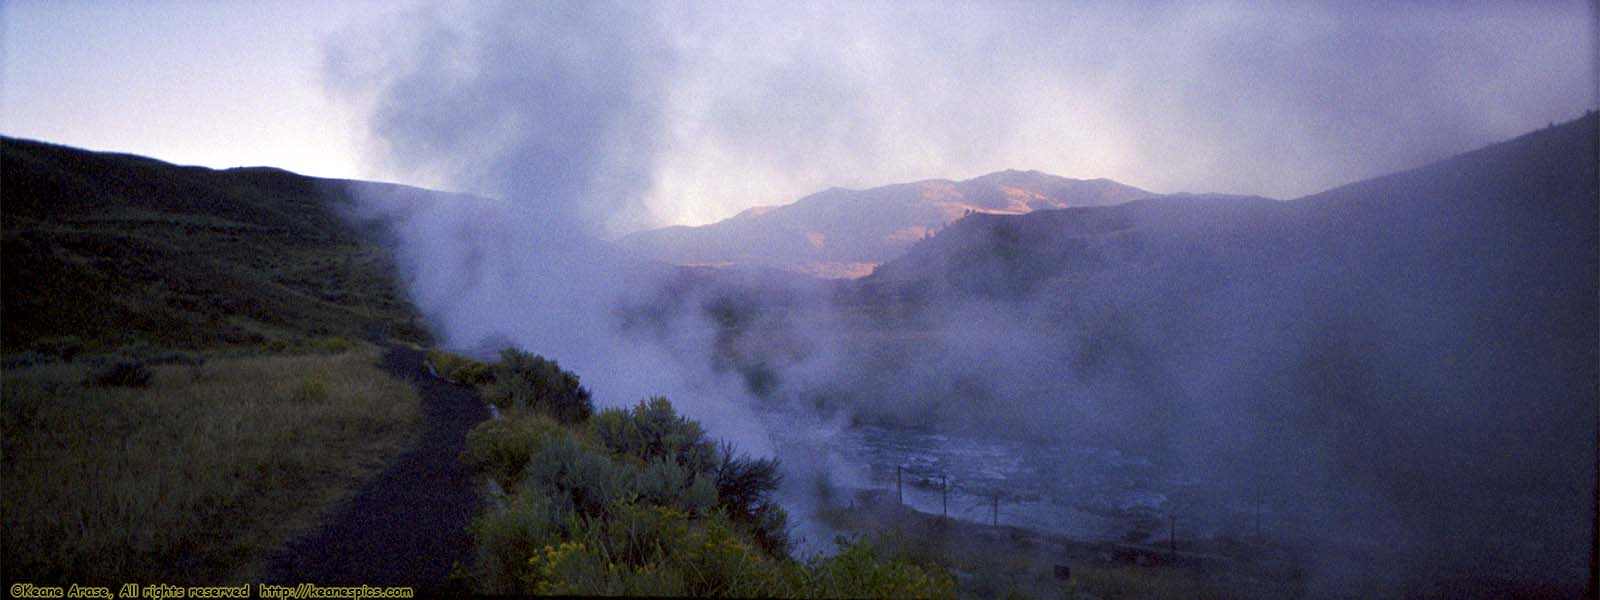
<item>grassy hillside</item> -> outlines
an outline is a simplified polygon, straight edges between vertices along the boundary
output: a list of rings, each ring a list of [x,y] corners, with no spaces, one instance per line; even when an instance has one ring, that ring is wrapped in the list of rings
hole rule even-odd
[[[412,388],[377,368],[380,348],[351,340],[365,337],[418,342],[428,339],[398,282],[391,254],[377,231],[353,228],[340,214],[353,207],[347,182],[319,180],[273,169],[211,170],[0,137],[0,297],[0,351],[4,356],[0,401],[0,488],[4,488],[2,582],[113,584],[121,582],[215,584],[260,576],[263,560],[318,521],[325,510],[413,442],[420,402]]]
[[[392,258],[377,232],[357,230],[339,216],[352,202],[343,182],[310,178],[267,168],[217,170],[177,166],[137,156],[97,153],[14,138],[0,138],[0,190],[4,195],[4,211],[0,218],[0,255],[5,256],[0,280],[4,319],[0,323],[0,350],[8,354],[28,349],[41,340],[76,336],[92,350],[142,342],[161,346],[206,348],[293,344],[318,336],[360,337],[373,332],[420,342],[427,337],[396,281]]]

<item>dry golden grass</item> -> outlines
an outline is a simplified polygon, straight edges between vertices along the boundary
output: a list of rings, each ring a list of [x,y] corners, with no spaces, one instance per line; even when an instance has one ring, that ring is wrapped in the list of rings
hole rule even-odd
[[[0,460],[5,577],[8,581],[71,582],[98,585],[158,581],[215,584],[259,575],[263,559],[290,538],[316,524],[319,514],[413,440],[420,406],[414,389],[377,369],[378,348],[366,346],[338,355],[218,358],[201,366],[158,366],[146,388],[108,388],[83,385],[90,368],[76,365],[48,365],[6,372],[3,377],[3,449]]]

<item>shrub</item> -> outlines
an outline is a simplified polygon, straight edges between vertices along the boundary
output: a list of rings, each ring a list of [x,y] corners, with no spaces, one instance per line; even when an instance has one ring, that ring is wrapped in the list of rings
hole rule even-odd
[[[322,354],[342,354],[357,348],[357,343],[347,338],[341,337],[322,337],[310,341],[308,345],[310,350],[315,353]]]
[[[480,424],[468,433],[462,460],[500,483],[504,489],[509,489],[522,478],[523,469],[535,452],[541,448],[546,440],[555,435],[567,435],[560,426],[547,417],[540,415],[528,415],[514,414],[508,418],[489,420]]]
[[[561,369],[556,362],[515,349],[505,349],[492,371],[494,381],[487,391],[488,399],[502,409],[528,408],[549,416],[563,423],[577,423],[587,421],[594,411],[589,391],[581,386],[577,375]]]
[[[203,356],[191,353],[179,351],[167,351],[153,354],[144,359],[147,364],[154,365],[176,365],[201,366],[206,362]]]
[[[817,597],[841,597],[956,598],[955,580],[941,569],[926,570],[903,560],[886,560],[878,557],[874,546],[859,540],[852,542],[841,537],[835,538],[840,550],[833,556],[814,560],[809,568],[806,595]]]
[[[759,507],[765,502],[781,483],[782,477],[778,470],[778,460],[769,458],[754,459],[747,454],[739,454],[731,443],[724,442],[721,447],[719,464],[715,471],[716,483],[721,503],[735,515],[748,516],[754,515]]]
[[[558,540],[563,518],[546,497],[536,495],[521,494],[513,496],[504,511],[488,511],[474,520],[471,529],[478,551],[478,557],[473,568],[476,591],[489,594],[514,594],[522,592],[530,577],[527,560],[538,549]]]
[[[61,337],[40,339],[32,344],[33,350],[41,354],[57,358],[64,362],[70,362],[85,349],[82,340],[75,336],[65,336]]]
[[[0,363],[0,368],[9,369],[13,369],[29,367],[50,362],[52,358],[48,355],[37,351],[28,350],[13,354],[4,358]]]
[[[583,447],[571,434],[563,432],[548,437],[525,466],[521,493],[546,495],[556,498],[565,498],[574,511],[587,517],[604,517],[615,503],[631,501],[636,494],[634,484],[636,474],[634,470],[611,460],[603,454]]]
[[[493,365],[441,350],[437,349],[428,350],[427,359],[439,376],[449,380],[468,385],[486,385],[493,382]]]
[[[769,597],[795,593],[791,585],[784,585],[782,571],[771,558],[741,539],[734,524],[721,514],[714,514],[696,531],[690,535],[688,542],[676,551],[674,560],[684,577],[688,594],[695,596]]]
[[[590,420],[590,428],[599,442],[611,451],[621,455],[635,455],[633,451],[638,444],[634,441],[641,436],[636,423],[632,421],[631,413],[625,409],[603,409]]]
[[[661,563],[668,559],[672,551],[683,546],[688,535],[690,522],[687,514],[668,507],[643,505],[630,503],[618,507],[612,519],[606,523],[605,538],[607,548],[614,561],[636,567]]]
[[[607,563],[598,548],[579,541],[565,541],[555,545],[547,545],[540,551],[534,552],[528,562],[530,574],[531,593],[541,595],[571,595],[598,596],[613,595],[610,590]]]
[[[687,490],[691,475],[673,460],[657,459],[650,462],[638,476],[636,486],[642,500],[664,506],[676,506]]]
[[[676,462],[661,457],[650,462],[638,475],[636,486],[641,500],[665,507],[669,507],[689,514],[703,516],[716,506],[718,498],[713,478],[707,473],[698,474],[690,472]]]
[[[715,466],[716,448],[697,422],[677,414],[669,400],[663,397],[654,397],[646,401],[642,401],[631,409],[608,409],[600,413],[591,424],[597,439],[613,452],[645,462],[661,459],[672,461],[685,469],[684,484],[688,483],[687,476],[711,470]]]
[[[272,354],[279,354],[283,353],[296,354],[340,355],[353,350],[359,347],[358,342],[345,337],[321,337],[305,338],[296,337],[292,338],[273,338],[262,341],[259,346],[264,352]]]
[[[754,527],[757,538],[762,547],[774,556],[786,556],[790,548],[787,529],[787,515],[771,497],[782,481],[778,460],[769,458],[754,459],[746,454],[737,454],[732,444],[724,443],[721,448],[719,465],[714,471],[719,505],[726,509],[731,516]]]
[[[581,596],[681,596],[687,593],[682,574],[668,562],[674,550],[689,544],[690,526],[684,515],[667,509],[626,503],[619,505],[611,520],[580,520],[571,515],[566,516],[567,533],[559,539],[551,538],[531,548],[519,551],[531,537],[513,540],[503,537],[478,544],[481,551],[495,553],[489,556],[481,555],[474,573],[477,592],[521,595],[550,594]],[[537,524],[514,525],[506,518],[493,523],[524,531],[541,530]],[[495,569],[483,568],[492,559]],[[542,529],[553,534],[555,529]]]
[[[612,563],[608,565],[606,587],[604,593],[598,592],[584,593],[591,596],[625,596],[676,597],[688,595],[682,574],[669,566],[653,563],[636,566],[628,565],[624,563]]]
[[[680,504],[684,510],[695,515],[705,515],[718,505],[718,498],[714,480],[709,476],[703,474],[695,476],[686,490]]]
[[[109,364],[90,375],[89,383],[99,386],[140,387],[147,387],[152,380],[153,374],[143,362],[133,358],[124,356],[117,356],[112,359]]]
[[[789,533],[787,511],[775,502],[768,501],[757,510],[751,525],[757,544],[769,554],[775,557],[787,557],[792,549],[792,543]]]
[[[448,371],[448,378],[461,383],[471,385],[483,385],[493,382],[493,373],[490,364],[476,361],[465,360]]]

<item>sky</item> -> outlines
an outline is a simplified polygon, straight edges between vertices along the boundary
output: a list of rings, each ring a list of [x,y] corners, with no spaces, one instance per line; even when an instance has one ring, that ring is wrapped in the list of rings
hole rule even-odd
[[[1578,116],[1596,105],[1596,9],[1587,2],[1281,3],[1264,10],[1249,3],[793,3],[204,2],[156,1],[132,3],[11,1],[0,8],[4,37],[0,82],[0,133],[215,167],[271,165],[310,175],[386,180],[524,201],[605,238],[650,226],[708,223],[757,205],[780,204],[832,186],[857,188],[930,178],[963,179],[1006,168],[1036,169],[1078,179],[1105,177],[1158,192],[1224,192],[1290,198],[1431,161]]]
[[[252,2],[89,2],[69,0],[60,2],[7,1],[0,5],[3,41],[0,69],[0,133],[101,150],[140,153],[173,162],[218,167],[269,165],[309,175],[360,178],[382,174],[364,165],[358,140],[362,134],[361,115],[325,92],[321,80],[323,46],[346,24],[364,18],[378,18],[393,2]]]

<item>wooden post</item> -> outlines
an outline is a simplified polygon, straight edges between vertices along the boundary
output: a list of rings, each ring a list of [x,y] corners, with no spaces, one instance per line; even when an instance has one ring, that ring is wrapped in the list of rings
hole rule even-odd
[[[999,492],[995,490],[992,500],[992,526],[997,526],[998,522],[998,502]]]
[[[899,503],[904,505],[903,496],[902,478],[901,476],[902,466],[897,464],[896,469],[896,479],[897,495]]]
[[[947,475],[942,474],[941,477],[942,503],[942,516],[948,518],[948,486]]]
[[[1260,488],[1258,487],[1256,498],[1255,525],[1255,536],[1258,544],[1261,540],[1261,523],[1262,501],[1262,494]]]
[[[1600,436],[1597,436],[1596,442],[1595,465],[1595,479],[1593,517],[1591,523],[1591,545],[1588,580],[1585,586],[1584,598],[1591,600],[1600,599]],[[1600,427],[1600,418],[1597,418],[1597,427]]]
[[[1169,554],[1175,556],[1176,549],[1175,540],[1175,514],[1169,516],[1170,521],[1169,540]]]

